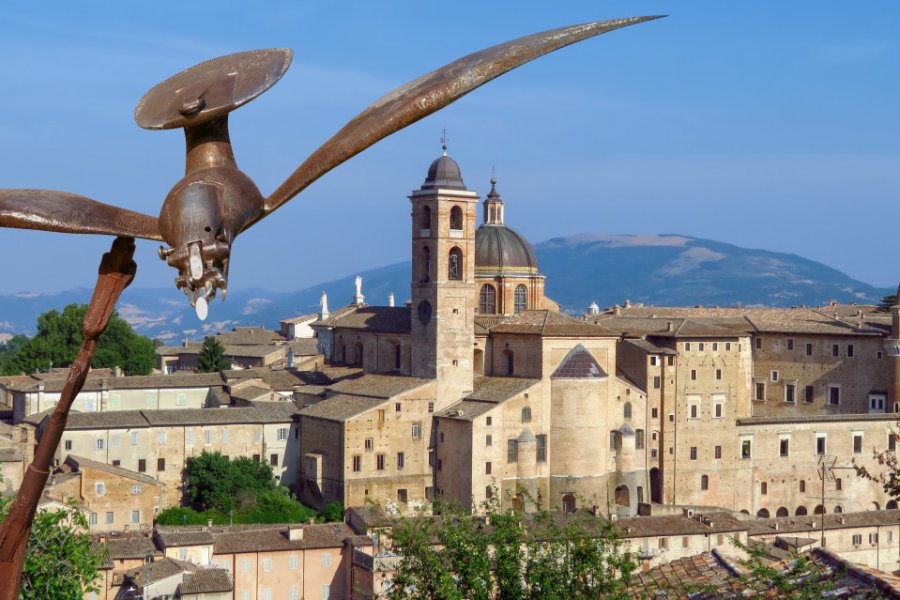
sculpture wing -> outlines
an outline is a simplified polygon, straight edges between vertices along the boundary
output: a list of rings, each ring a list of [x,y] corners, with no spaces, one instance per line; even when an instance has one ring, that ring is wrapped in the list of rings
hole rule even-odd
[[[406,84],[384,96],[354,118],[302,163],[298,169],[277,189],[266,200],[264,211],[258,220],[275,210],[330,170],[382,139],[448,105],[460,97],[499,76],[527,62],[561,48],[606,32],[658,18],[658,15],[594,22],[556,29],[524,37],[471,54]]]
[[[72,193],[48,190],[1,189],[0,194],[0,227],[10,227],[67,233],[108,235],[141,238],[161,241],[157,218],[95,201]]]

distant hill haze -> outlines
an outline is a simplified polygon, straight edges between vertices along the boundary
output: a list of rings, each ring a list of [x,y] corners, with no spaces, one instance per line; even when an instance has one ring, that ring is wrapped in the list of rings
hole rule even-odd
[[[624,303],[626,298],[635,303],[675,306],[817,306],[833,300],[843,303],[877,304],[883,296],[896,290],[868,285],[820,263],[790,254],[743,248],[726,243],[680,235],[581,235],[551,239],[534,246],[542,273],[547,276],[545,294],[562,305],[564,311],[581,315],[593,301],[602,308]],[[279,319],[318,311],[321,292],[326,290],[331,310],[349,303],[354,292],[354,278],[358,273],[363,279],[363,292],[369,305],[386,305],[392,291],[399,306],[410,296],[410,265],[409,261],[357,273],[292,292],[270,292],[262,289],[230,290],[227,301],[211,303],[209,322],[199,322],[182,295],[170,289],[127,288],[119,305],[119,313],[144,335],[171,344],[240,325],[261,325],[277,329]],[[0,340],[16,333],[34,333],[36,317],[46,310],[89,301],[89,289],[78,289],[52,294],[22,294],[0,296]]]

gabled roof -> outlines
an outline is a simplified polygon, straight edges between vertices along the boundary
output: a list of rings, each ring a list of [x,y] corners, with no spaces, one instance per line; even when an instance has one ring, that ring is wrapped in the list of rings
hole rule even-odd
[[[540,379],[535,379],[508,377],[493,377],[479,376],[474,379],[473,384],[473,391],[464,399],[469,400],[477,400],[495,402],[502,402],[519,394],[539,383]]]
[[[127,571],[127,575],[138,587],[142,588],[148,585],[186,572],[191,573],[199,569],[191,563],[170,558],[164,558]]]
[[[387,403],[389,399],[360,396],[337,394],[300,410],[298,414],[302,417],[311,417],[334,421],[343,422]]]
[[[179,595],[230,592],[233,588],[231,577],[227,570],[216,568],[206,568],[186,576],[183,583],[179,585],[176,591],[176,597],[182,597]]]
[[[568,352],[554,372],[551,374],[551,378],[558,379],[603,379],[608,377],[608,375],[589,351],[583,345],[578,344]]]
[[[410,391],[433,381],[431,379],[397,375],[389,375],[373,373],[365,373],[358,377],[349,377],[331,385],[327,388],[335,393],[378,398],[390,398],[402,393]]]
[[[614,337],[612,333],[594,323],[572,317],[556,312],[548,310],[526,310],[491,327],[491,333],[503,333],[526,334],[546,336],[581,336]]]

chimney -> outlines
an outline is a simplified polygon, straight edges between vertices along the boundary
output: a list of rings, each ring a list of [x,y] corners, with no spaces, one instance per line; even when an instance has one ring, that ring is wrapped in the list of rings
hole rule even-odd
[[[779,531],[779,523],[777,522],[776,521],[773,525],[773,527],[775,531]]]
[[[631,308],[632,304],[630,300],[626,298],[625,301],[624,306],[626,309]]]
[[[130,531],[129,530],[129,524],[125,524],[123,530],[126,532]]]
[[[288,532],[288,537],[290,541],[301,541],[304,539],[303,534],[303,527],[289,527]]]
[[[122,377],[123,375],[123,371],[121,367],[117,365],[113,367],[113,376],[116,377]]]
[[[815,528],[817,527],[817,523],[814,519],[811,523],[811,528]]]
[[[667,323],[667,332],[674,332],[675,329],[674,324],[673,322],[669,321]]]
[[[107,540],[106,536],[100,536],[99,541],[101,545],[105,545],[107,541]]]
[[[208,531],[213,525],[213,521],[212,519],[208,519],[207,521],[206,530]]]
[[[388,306],[390,307],[394,307],[395,305],[395,298],[393,292],[390,292],[388,299]]]

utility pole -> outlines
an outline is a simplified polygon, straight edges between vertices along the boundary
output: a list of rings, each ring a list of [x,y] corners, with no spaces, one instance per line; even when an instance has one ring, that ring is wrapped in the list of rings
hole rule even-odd
[[[825,497],[826,480],[831,481],[836,481],[834,470],[854,470],[853,466],[844,466],[840,467],[836,466],[837,457],[832,455],[824,454],[819,457],[817,470],[821,483],[820,497],[819,498],[822,509],[820,528],[820,546],[825,548],[825,517],[826,513],[825,506],[825,500],[843,500],[843,497]]]

